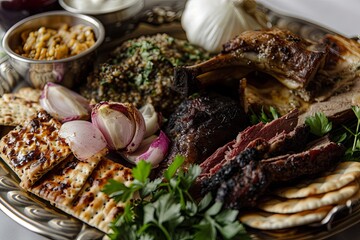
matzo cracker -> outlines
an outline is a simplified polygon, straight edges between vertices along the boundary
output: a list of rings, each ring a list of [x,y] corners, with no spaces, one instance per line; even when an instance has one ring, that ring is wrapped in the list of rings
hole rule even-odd
[[[20,186],[27,189],[35,183],[39,179],[48,172],[55,166],[68,157],[71,153],[70,149],[64,140],[58,136],[58,132],[61,126],[60,122],[52,117],[44,111],[39,111],[35,117],[22,126],[20,126],[11,131],[2,138],[0,142],[0,156],[14,171],[18,175],[21,180]]]
[[[49,172],[44,176],[33,186],[29,190],[29,191],[42,198],[56,204],[62,205],[66,205],[71,203],[77,195],[86,182],[86,181],[93,171],[103,156],[107,153],[107,149],[103,149],[105,150],[95,155],[88,159],[84,160],[79,160],[75,158],[71,155],[67,161],[62,162],[59,166]]]
[[[66,206],[57,204],[55,205],[65,212],[73,216],[78,218],[86,223],[103,231],[106,233],[109,231],[109,223],[113,221],[119,213],[123,212],[124,204],[122,203],[117,203],[103,192],[102,191],[109,179],[112,179],[126,183],[132,181],[131,169],[127,168],[122,165],[105,158],[103,158],[88,179],[78,195],[72,204]]]
[[[0,125],[9,126],[15,126],[24,124],[24,122],[35,116],[38,111],[42,109],[39,103],[14,96],[10,97],[0,98]]]

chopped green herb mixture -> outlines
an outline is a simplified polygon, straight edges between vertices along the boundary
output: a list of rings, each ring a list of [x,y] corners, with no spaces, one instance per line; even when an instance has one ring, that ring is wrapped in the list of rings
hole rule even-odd
[[[93,99],[97,102],[102,101],[132,102],[136,107],[140,107],[147,103],[152,103],[158,111],[166,112],[172,109],[179,104],[182,99],[178,94],[171,90],[170,85],[173,77],[174,67],[182,65],[191,65],[209,58],[209,54],[203,50],[190,44],[186,41],[173,38],[165,34],[159,34],[152,36],[143,36],[139,38],[126,41],[119,47],[112,52],[110,59],[105,63],[99,65],[92,74],[88,77],[86,85],[82,87],[81,94],[89,99]]]
[[[221,202],[215,202],[210,194],[206,195],[200,202],[195,201],[189,192],[190,188],[201,171],[200,166],[192,165],[185,173],[181,168],[184,161],[183,157],[177,156],[174,161],[164,173],[164,179],[149,180],[151,168],[151,164],[141,160],[136,167],[132,170],[134,180],[130,186],[127,186],[122,183],[114,181],[110,181],[105,187],[104,192],[117,201],[121,201],[126,203],[124,213],[115,220],[110,227],[114,231],[108,236],[113,240],[117,239],[126,240],[181,240],[205,240],[228,239],[249,239],[245,232],[244,228],[238,220],[238,211],[234,210],[223,209]],[[139,196],[135,200],[133,196]]]

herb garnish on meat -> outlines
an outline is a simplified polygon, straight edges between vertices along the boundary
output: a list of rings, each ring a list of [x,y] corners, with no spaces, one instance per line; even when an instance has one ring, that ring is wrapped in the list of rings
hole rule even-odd
[[[347,147],[347,149],[345,155],[345,159],[349,161],[359,161],[360,153],[360,107],[356,106],[352,106],[352,110],[354,113],[356,117],[356,119],[347,123],[342,125],[341,129],[337,129],[336,134],[334,134],[336,139],[338,143],[341,143]],[[345,128],[345,133],[344,131]]]
[[[315,113],[314,116],[307,117],[305,121],[305,125],[306,123],[310,128],[310,132],[315,135],[320,137],[323,136],[328,133],[332,130],[332,124],[325,115],[324,113],[320,112],[319,113]]]
[[[269,113],[264,110],[264,107],[261,108],[261,112],[257,113],[251,108],[249,109],[252,114],[250,116],[250,120],[251,124],[256,124],[260,122],[267,123],[271,122],[271,121],[276,119],[280,117],[280,115],[276,109],[274,107],[270,106],[269,109]]]
[[[346,161],[359,161],[360,153],[360,106],[352,106],[351,108],[356,117],[356,119],[342,124],[338,127],[334,129],[332,124],[325,115],[323,112],[316,113],[312,116],[308,117],[304,122],[310,127],[310,131],[317,136],[323,136],[330,132],[332,139],[336,142],[342,144],[346,147],[345,157],[344,157]]]
[[[134,180],[130,186],[127,186],[122,183],[114,181],[110,181],[105,187],[104,192],[117,201],[122,201],[126,203],[124,212],[111,226],[113,233],[109,235],[111,239],[122,239],[126,240],[145,239],[169,240],[174,239],[191,239],[200,240],[231,239],[242,237],[241,239],[249,239],[247,236],[243,227],[238,220],[238,211],[234,210],[222,210],[222,203],[213,201],[211,194],[206,195],[199,203],[195,201],[189,193],[189,190],[201,171],[200,166],[192,165],[186,173],[180,168],[184,161],[183,157],[177,156],[174,161],[164,173],[164,179],[158,178],[154,180],[149,179],[151,169],[151,165],[144,161],[140,161],[136,167],[132,170]],[[132,198],[138,193],[139,197],[135,199]]]

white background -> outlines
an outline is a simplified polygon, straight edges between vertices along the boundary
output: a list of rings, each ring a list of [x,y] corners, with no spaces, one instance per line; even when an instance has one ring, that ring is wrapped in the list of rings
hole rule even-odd
[[[309,20],[331,29],[339,33],[349,37],[359,35],[360,33],[360,0],[281,0],[257,0],[272,9],[281,13]],[[0,240],[44,240],[45,238],[34,233],[24,228],[9,218],[2,212],[0,210]],[[332,238],[332,240],[359,239],[360,233],[360,226],[359,224],[349,230]]]
[[[278,12],[292,16],[302,18],[308,20],[326,27],[348,37],[360,35],[360,0],[256,0],[259,2]]]

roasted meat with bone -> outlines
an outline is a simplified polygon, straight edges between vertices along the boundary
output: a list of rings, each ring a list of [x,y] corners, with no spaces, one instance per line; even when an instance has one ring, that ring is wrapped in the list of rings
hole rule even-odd
[[[323,38],[322,42],[328,46],[329,50],[324,67],[318,70],[315,77],[308,85],[306,89],[299,89],[295,91],[289,89],[284,86],[270,77],[263,74],[248,74],[245,78],[241,80],[241,94],[240,96],[242,104],[246,112],[250,109],[258,109],[265,106],[272,106],[276,108],[280,114],[284,114],[295,108],[305,113],[299,122],[303,122],[304,117],[312,115],[316,112],[324,112],[327,116],[331,116],[333,120],[342,116],[340,120],[349,117],[347,113],[351,105],[358,105],[360,93],[360,45],[357,41],[336,35],[327,35]]]
[[[313,80],[308,83],[307,87],[295,90],[291,90],[265,74],[249,74],[242,80],[240,98],[246,112],[250,109],[259,109],[259,107],[270,106],[276,107],[280,114],[284,114],[292,109],[297,108],[304,112],[308,111],[313,113],[313,109],[319,106],[313,107],[313,105],[319,105],[324,110],[334,115],[330,110],[342,112],[345,106],[348,110],[352,103],[351,98],[349,102],[349,97],[355,94],[359,95],[360,67],[360,45],[357,41],[337,35],[332,35],[328,34],[320,41],[326,45],[329,49],[324,66],[318,70]]]
[[[207,61],[196,65],[184,67],[179,67],[175,69],[175,75],[173,84],[173,88],[182,94],[189,95],[197,91],[201,88],[214,82],[214,76],[210,73],[222,69],[228,70],[231,69],[236,72],[241,71],[246,75],[249,71],[259,71],[267,73],[275,78],[290,89],[296,89],[305,88],[314,77],[319,68],[324,64],[328,49],[324,44],[314,43],[300,37],[286,30],[274,29],[269,30],[253,31],[244,32],[234,39],[225,44],[222,53]],[[211,78],[207,78],[207,76],[212,76]]]
[[[271,29],[272,30],[251,31],[245,32],[224,45],[224,49],[222,53],[205,62],[196,65],[176,68],[173,88],[179,92],[186,95],[196,92],[200,89],[232,83],[239,87],[240,99],[246,113],[250,109],[258,109],[262,107],[271,106],[275,107],[281,114],[285,114],[293,109],[297,108],[304,112],[315,102],[324,102],[331,97],[351,90],[354,85],[360,80],[360,45],[358,41],[337,35],[329,34],[325,36],[316,44],[285,30]]]

